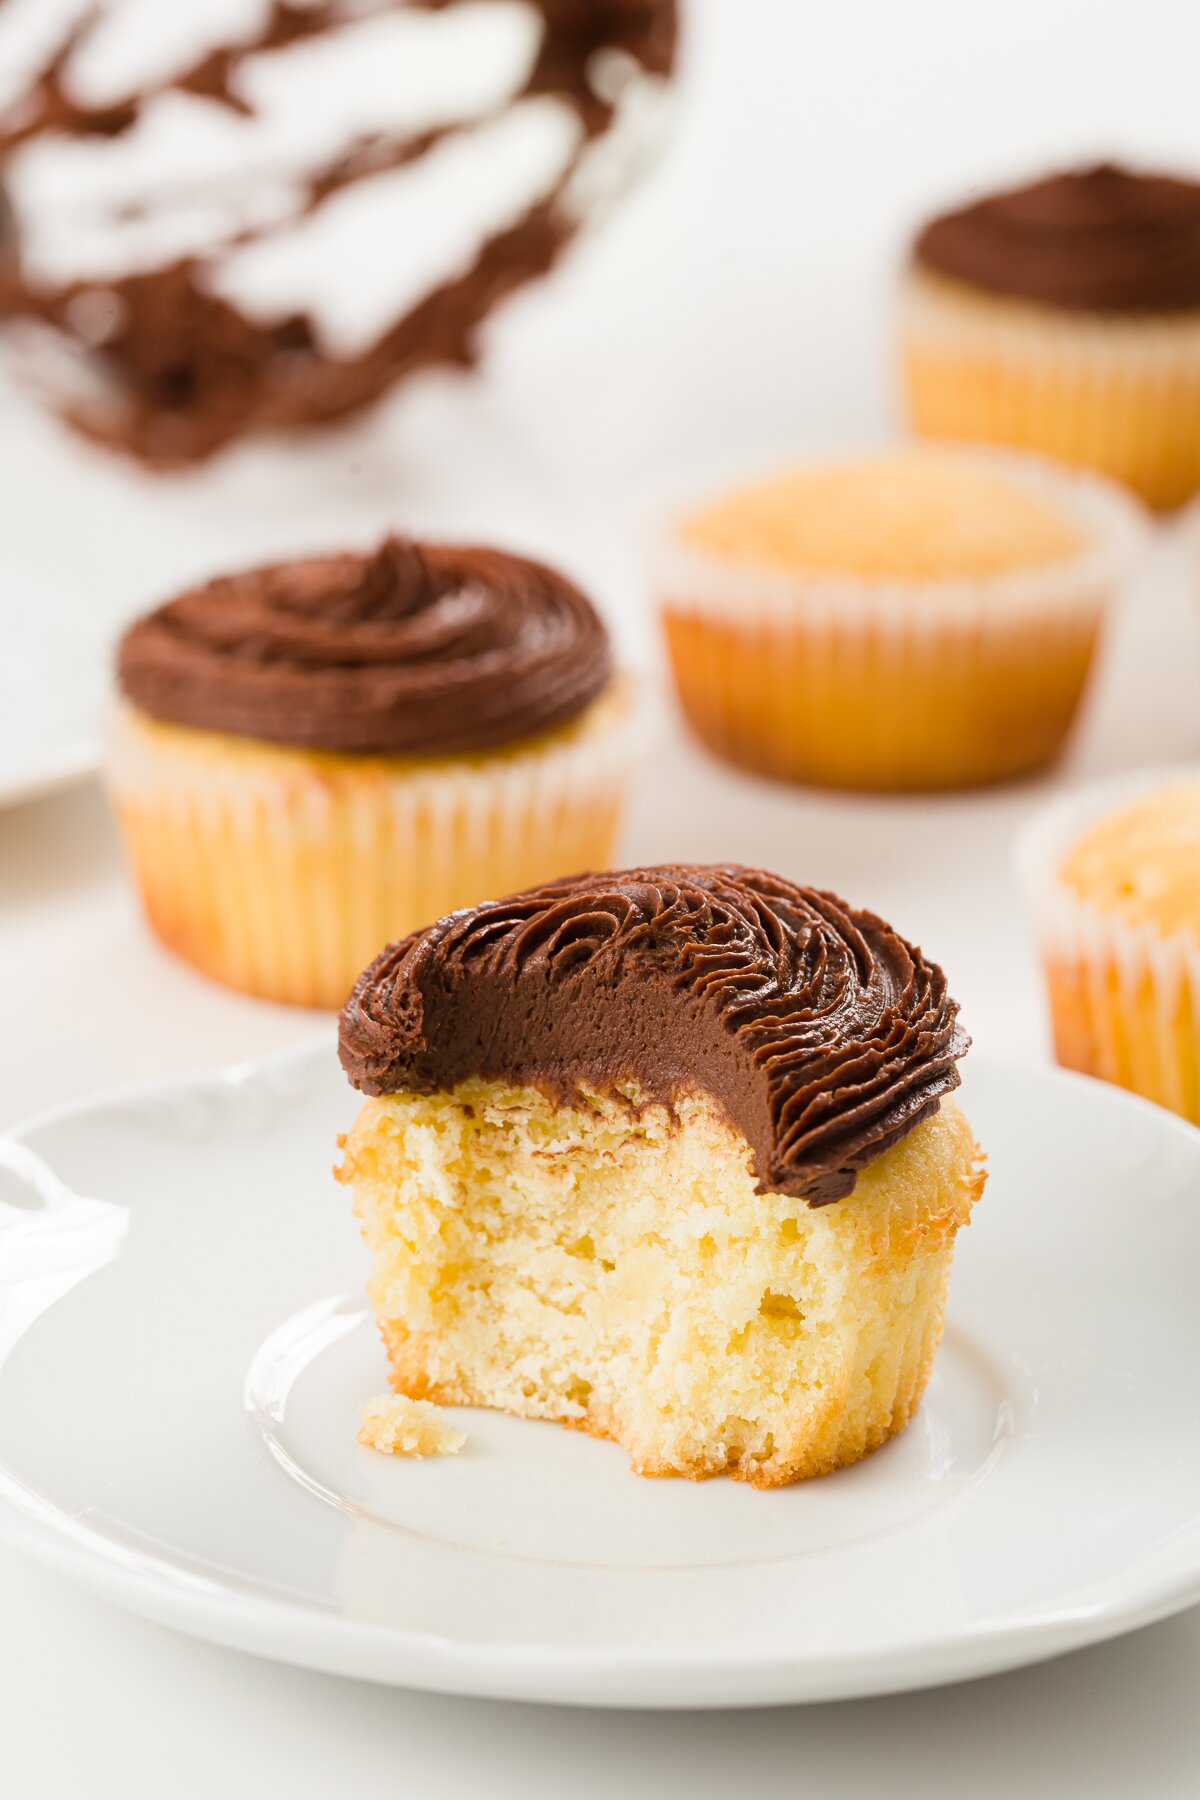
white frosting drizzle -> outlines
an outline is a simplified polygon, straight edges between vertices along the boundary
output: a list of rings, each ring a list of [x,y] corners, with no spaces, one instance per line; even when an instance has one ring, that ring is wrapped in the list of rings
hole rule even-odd
[[[217,266],[212,285],[247,315],[270,321],[298,309],[311,314],[328,352],[350,356],[365,347],[441,283],[467,270],[485,237],[516,222],[536,201],[547,196],[570,163],[582,131],[571,108],[547,97],[520,102],[498,119],[445,140],[412,165],[352,185],[288,231],[240,249]]]
[[[7,171],[28,275],[51,283],[119,277],[191,255],[210,261],[212,286],[250,314],[265,321],[308,310],[328,351],[349,354],[361,349],[440,282],[465,270],[484,238],[514,222],[561,179],[580,143],[580,124],[569,106],[543,97],[508,106],[528,78],[541,41],[542,17],[522,0],[468,0],[443,12],[372,9],[333,32],[248,59],[237,72],[236,90],[253,109],[249,116],[202,97],[172,91],[148,100],[136,125],[112,139],[38,136],[15,152]],[[266,16],[267,0],[113,0],[67,64],[70,91],[89,104],[106,105],[190,65],[210,47],[250,40]],[[302,217],[303,178],[370,136],[411,136],[444,127],[462,128],[408,165],[351,185]],[[43,53],[86,8],[86,0],[7,0],[0,12],[0,60],[19,25],[26,76],[33,39]],[[279,229],[242,247],[229,240],[267,225]]]

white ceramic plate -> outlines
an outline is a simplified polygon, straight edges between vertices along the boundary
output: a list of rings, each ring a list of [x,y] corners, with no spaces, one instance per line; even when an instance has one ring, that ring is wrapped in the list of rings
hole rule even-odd
[[[467,1412],[468,1447],[456,1459],[383,1459],[355,1444],[357,1403],[384,1387],[383,1360],[360,1298],[365,1262],[345,1196],[329,1178],[336,1136],[356,1110],[328,1043],[259,1065],[67,1110],[0,1145],[0,1513],[8,1530],[49,1561],[145,1615],[233,1646],[342,1673],[435,1690],[582,1703],[710,1706],[821,1699],[929,1685],[1024,1663],[1146,1623],[1200,1598],[1200,1435],[1196,1430],[1195,1370],[1200,1359],[1200,1135],[1147,1105],[1078,1078],[972,1062],[964,1098],[991,1163],[991,1184],[959,1251],[945,1341],[927,1399],[909,1431],[866,1463],[823,1480],[764,1494],[722,1479],[698,1485],[633,1477],[620,1448],[544,1425]]]
[[[0,660],[0,806],[19,803],[80,780],[97,769],[99,758],[99,727],[107,674],[104,650],[98,644],[64,641],[67,635],[60,632],[56,642],[47,628],[32,628],[27,620]]]

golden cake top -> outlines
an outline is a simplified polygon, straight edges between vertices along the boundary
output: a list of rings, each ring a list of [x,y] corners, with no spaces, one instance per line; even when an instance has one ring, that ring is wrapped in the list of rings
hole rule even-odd
[[[1073,523],[1018,480],[984,467],[972,456],[913,449],[796,469],[740,490],[684,519],[678,530],[683,544],[737,562],[821,575],[904,579],[978,577],[1043,566],[1077,555],[1084,543]]]
[[[1199,776],[1158,789],[1100,820],[1073,846],[1060,867],[1061,880],[1088,906],[1135,926],[1149,927],[1164,937],[1181,935],[1200,947],[1200,780]]]

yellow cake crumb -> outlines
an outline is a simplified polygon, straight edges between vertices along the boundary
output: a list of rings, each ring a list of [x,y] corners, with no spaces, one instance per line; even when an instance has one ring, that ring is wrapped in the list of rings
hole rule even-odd
[[[396,1394],[385,1394],[366,1402],[361,1409],[358,1442],[385,1455],[424,1456],[456,1454],[467,1441],[462,1431],[447,1424],[440,1410],[431,1403]]]
[[[739,491],[685,519],[678,529],[682,542],[712,555],[746,564],[812,574],[903,579],[977,577],[1058,563],[1079,553],[1084,543],[1073,523],[1020,482],[983,467],[972,457],[916,449],[827,465],[800,468]]]
[[[1148,927],[1164,937],[1182,936],[1200,947],[1200,782],[1199,778],[1167,786],[1139,799],[1094,824],[1066,856],[1059,870],[1062,881],[1084,904],[1133,926]]]

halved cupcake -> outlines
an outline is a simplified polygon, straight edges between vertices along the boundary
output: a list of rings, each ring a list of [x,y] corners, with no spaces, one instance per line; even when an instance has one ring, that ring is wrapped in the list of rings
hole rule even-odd
[[[825,893],[742,867],[667,867],[576,877],[456,914],[388,949],[362,976],[341,1017],[341,1061],[366,1100],[345,1144],[339,1178],[350,1185],[372,1259],[369,1288],[398,1394],[558,1421],[622,1443],[639,1474],[703,1477],[724,1472],[766,1487],[820,1474],[864,1456],[906,1425],[922,1395],[940,1336],[954,1240],[983,1186],[976,1141],[951,1096],[967,1041],[940,970],[879,919]]]
[[[1175,507],[1200,489],[1200,182],[1104,164],[1056,175],[976,199],[929,222],[917,236],[902,287],[901,356],[910,418],[919,433],[1026,447],[1122,480],[1155,508]]]
[[[1127,566],[1133,537],[1133,511],[1119,491],[1028,458],[970,449],[910,449],[799,468],[724,495],[674,520],[657,542],[653,574],[681,705],[694,731],[709,747],[735,764],[779,778],[839,787],[918,790],[970,786],[1038,770],[1061,750],[1084,693],[1104,617]]]
[[[610,861],[619,825],[630,750],[631,693],[612,668],[607,634],[591,603],[555,570],[496,551],[389,539],[375,552],[282,564],[211,582],[162,606],[131,626],[119,645],[118,674],[124,701],[113,731],[109,781],[150,925],[167,946],[214,978],[263,997],[330,1008],[341,1004],[364,963],[389,940],[453,908],[578,865]]]

